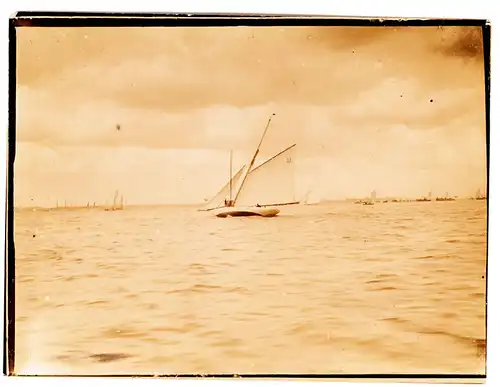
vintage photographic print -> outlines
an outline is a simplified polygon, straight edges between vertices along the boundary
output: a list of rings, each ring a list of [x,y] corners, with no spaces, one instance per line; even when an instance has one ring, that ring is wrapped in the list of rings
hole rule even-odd
[[[488,186],[489,26],[485,20],[433,21],[264,17],[70,17],[38,18],[19,15],[11,20],[11,108],[9,173],[11,233],[8,246],[10,363],[14,375],[327,375],[342,377],[361,375],[417,376],[485,378],[486,371],[486,295]]]

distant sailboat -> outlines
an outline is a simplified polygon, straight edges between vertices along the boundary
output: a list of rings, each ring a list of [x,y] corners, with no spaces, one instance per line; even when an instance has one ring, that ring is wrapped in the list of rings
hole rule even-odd
[[[455,201],[456,199],[452,197],[450,197],[448,193],[447,191],[444,197],[436,197],[436,201]]]
[[[430,191],[427,196],[428,197],[422,197],[415,200],[418,202],[430,202],[431,200],[432,194]]]
[[[254,164],[272,119],[271,115],[255,152],[244,175],[240,177],[245,167],[243,167],[229,182],[209,203],[219,204],[215,212],[217,217],[238,216],[254,216],[273,217],[281,211],[275,207],[300,203],[295,199],[294,188],[294,173],[295,143],[254,168]],[[232,197],[232,188],[235,183],[237,187],[234,199]],[[223,206],[219,200],[224,201]],[[227,200],[226,194],[230,194]]]
[[[356,201],[355,200],[355,204],[368,205],[374,205],[376,201],[377,197],[377,194],[375,190],[373,190],[370,194],[370,198],[360,199]]]
[[[486,199],[486,195],[482,194],[480,189],[479,188],[476,192],[475,200],[484,200]]]
[[[307,191],[303,198],[300,202],[305,205],[308,204],[308,201],[311,194],[312,190],[308,190],[310,191]]]
[[[122,194],[119,201],[118,197],[119,199],[119,191],[117,190],[116,189],[115,193],[112,206],[109,208],[105,208],[105,211],[114,211],[123,210],[123,196]]]
[[[301,202],[305,205],[313,205],[318,204],[322,201],[321,200],[318,196],[315,196],[312,190],[309,190],[304,197],[304,198]]]

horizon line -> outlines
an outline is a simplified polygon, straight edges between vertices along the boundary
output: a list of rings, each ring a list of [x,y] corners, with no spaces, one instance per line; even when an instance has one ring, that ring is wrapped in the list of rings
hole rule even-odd
[[[370,198],[370,196],[354,196],[356,197],[332,198],[323,198],[319,200],[320,203],[331,202],[365,200],[379,201],[396,199],[399,200],[414,200],[424,198],[424,196],[382,196],[374,198]],[[95,206],[82,204],[84,205],[71,205],[55,207],[54,206],[36,205],[14,205],[12,209],[88,209],[93,209],[91,208],[99,209],[108,208],[109,204],[96,204]],[[169,203],[133,203],[124,205],[124,207],[144,207],[167,206],[203,206],[206,202],[195,202],[187,203],[178,202],[176,203],[173,202]],[[460,200],[461,199],[477,199],[474,195],[463,196],[459,195],[453,195],[448,197]],[[430,200],[435,201],[436,198],[447,197],[436,195]]]

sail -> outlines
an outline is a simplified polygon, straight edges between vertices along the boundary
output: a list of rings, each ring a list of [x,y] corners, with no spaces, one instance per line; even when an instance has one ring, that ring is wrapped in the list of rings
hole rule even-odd
[[[243,166],[221,190],[209,201],[205,205],[202,209],[209,210],[218,208],[224,205],[224,200],[229,199],[230,193],[230,188],[231,184],[234,187],[239,181],[246,166]]]
[[[118,194],[118,190],[116,190],[115,193],[113,200],[113,208],[115,208],[117,204],[118,196],[119,192]]]
[[[312,190],[307,191],[306,193],[300,201],[305,204],[308,203],[309,198],[311,194]]]
[[[296,202],[295,195],[294,161],[295,157],[295,144],[286,149],[260,165],[249,172],[245,181],[240,188],[237,196],[235,205],[240,206],[271,205],[288,204]]]
[[[319,196],[313,192],[311,191],[309,191],[304,201],[302,202],[305,204],[318,204],[321,200]]]

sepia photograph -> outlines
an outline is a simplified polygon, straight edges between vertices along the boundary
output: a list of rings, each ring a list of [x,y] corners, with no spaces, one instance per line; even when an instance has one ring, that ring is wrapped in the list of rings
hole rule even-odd
[[[489,26],[485,20],[435,21],[266,17],[164,17],[40,18],[20,14],[11,19],[11,107],[9,143],[11,235],[7,247],[10,284],[8,298],[10,372],[15,375],[326,375],[341,377],[361,375],[460,377],[481,380],[486,376],[486,305],[489,109]]]

